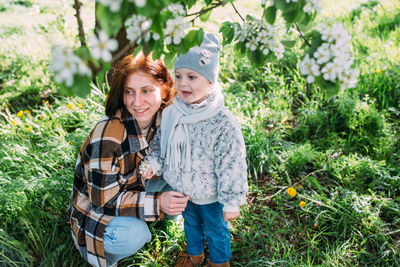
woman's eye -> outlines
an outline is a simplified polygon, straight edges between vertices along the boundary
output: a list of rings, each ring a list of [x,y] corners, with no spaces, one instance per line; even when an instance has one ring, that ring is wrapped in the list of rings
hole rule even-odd
[[[134,94],[133,93],[132,91],[128,90],[127,91],[126,89],[125,94],[130,95]]]
[[[146,89],[142,91],[145,93],[146,93],[146,94],[151,92],[151,90],[150,89]]]

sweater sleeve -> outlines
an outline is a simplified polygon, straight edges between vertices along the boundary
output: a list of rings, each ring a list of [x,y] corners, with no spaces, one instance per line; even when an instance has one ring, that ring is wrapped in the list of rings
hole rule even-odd
[[[240,205],[246,203],[246,194],[248,190],[247,175],[246,152],[242,133],[239,126],[236,122],[227,121],[221,128],[220,133],[217,138],[214,148],[215,157],[214,161],[215,167],[215,171],[218,181],[218,201],[224,205],[224,211],[238,211]]]
[[[84,151],[85,164],[85,170],[87,177],[87,192],[93,208],[97,213],[114,216],[131,216],[148,221],[152,221],[161,219],[160,206],[160,194],[139,191],[136,189],[143,183],[138,176],[135,168],[132,168],[133,161],[132,154],[123,153],[122,148],[124,141],[126,141],[126,133],[123,125],[115,121],[107,121],[103,127],[99,126],[93,132],[90,143]],[[132,188],[132,190],[126,190],[127,187]]]
[[[163,164],[163,162],[161,158],[161,150],[160,146],[161,134],[161,128],[160,126],[157,130],[156,134],[153,139],[150,143],[151,153],[147,156],[145,158],[142,165],[152,169],[155,176],[160,176],[162,172]]]

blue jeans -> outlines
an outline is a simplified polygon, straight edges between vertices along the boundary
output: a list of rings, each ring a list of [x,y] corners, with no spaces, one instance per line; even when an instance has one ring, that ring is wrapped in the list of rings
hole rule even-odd
[[[111,266],[120,260],[133,254],[137,252],[143,245],[151,240],[151,234],[147,225],[144,221],[134,217],[114,217],[109,223],[106,228],[104,234],[104,245],[105,255],[107,262],[107,266]]]
[[[223,210],[223,205],[219,202],[203,205],[198,205],[188,201],[186,209],[183,213],[184,221],[184,228],[187,241],[187,252],[189,255],[196,256],[202,253],[204,249],[205,241],[207,238],[209,253],[210,251],[210,259],[212,262],[217,264],[227,262],[229,261],[231,256],[230,239],[230,234],[227,222],[224,222],[222,208]]]

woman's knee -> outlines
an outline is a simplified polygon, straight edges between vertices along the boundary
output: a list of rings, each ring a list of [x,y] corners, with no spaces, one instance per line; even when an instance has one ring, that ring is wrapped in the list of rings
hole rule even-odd
[[[105,250],[109,253],[116,254],[133,254],[142,247],[145,243],[150,242],[151,238],[151,234],[149,229],[146,223],[139,219],[132,217],[114,217],[106,228],[104,236],[104,246]]]

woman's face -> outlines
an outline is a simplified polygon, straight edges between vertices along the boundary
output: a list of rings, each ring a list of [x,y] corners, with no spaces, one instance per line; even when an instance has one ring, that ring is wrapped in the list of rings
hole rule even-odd
[[[145,129],[150,125],[152,121],[154,116],[160,108],[162,100],[161,91],[161,84],[154,79],[149,75],[144,72],[140,71],[136,71],[128,76],[124,85],[124,91],[123,95],[124,103],[128,111],[133,115],[137,122],[140,129]]]

